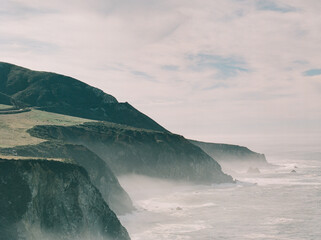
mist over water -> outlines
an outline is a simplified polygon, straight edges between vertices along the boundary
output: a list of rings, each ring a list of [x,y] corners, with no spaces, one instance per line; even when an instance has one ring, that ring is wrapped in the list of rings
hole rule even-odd
[[[249,174],[246,169],[233,169],[232,176],[240,181],[235,185],[219,185],[205,186],[174,182],[134,175],[121,177],[120,182],[125,189],[129,193],[138,209],[135,213],[120,217],[120,219],[129,232],[133,240],[144,240],[148,239],[161,240],[195,239],[199,240],[220,239],[233,240],[238,239],[251,240],[279,239],[290,240],[316,240],[321,239],[321,150],[317,144],[313,146],[309,144],[305,145],[302,144],[298,147],[294,145],[283,147],[270,147],[266,153],[268,162],[274,165],[266,168],[260,168],[260,174]],[[297,173],[291,173],[293,169]]]

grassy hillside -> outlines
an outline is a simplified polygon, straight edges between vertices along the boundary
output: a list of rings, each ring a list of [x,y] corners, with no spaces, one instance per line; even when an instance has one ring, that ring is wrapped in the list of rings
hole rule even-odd
[[[46,72],[34,71],[14,65],[0,62],[0,104],[7,104],[10,102],[19,108],[28,107],[39,107],[47,111],[73,116],[95,120],[106,121],[137,127],[162,131],[167,131],[164,128],[147,116],[140,112],[128,103],[119,103],[116,98],[106,93],[99,89],[93,87],[73,78],[53,73]]]
[[[0,104],[0,110],[4,110],[9,109],[13,106],[2,104]]]
[[[44,141],[38,138],[32,137],[25,131],[37,125],[56,125],[69,126],[79,124],[90,121],[90,120],[58,114],[37,110],[32,110],[28,112],[13,114],[4,114],[0,115],[0,148],[7,147],[12,147],[21,145],[36,144]],[[9,108],[11,106],[5,105],[0,105],[1,109]]]

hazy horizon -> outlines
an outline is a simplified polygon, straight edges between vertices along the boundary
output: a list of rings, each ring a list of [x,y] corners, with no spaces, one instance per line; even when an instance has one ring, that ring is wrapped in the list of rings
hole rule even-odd
[[[68,1],[12,0],[1,0],[2,8],[0,12],[0,60],[36,70],[51,71],[74,77],[113,95],[120,101],[127,101],[169,130],[187,137],[205,141],[225,142],[239,144],[260,145],[267,141],[284,141],[303,142],[307,139],[315,144],[321,137],[321,60],[319,56],[321,35],[320,1],[314,0],[305,1],[301,0],[258,0],[178,1],[137,0],[109,1],[96,0],[92,1],[76,0]]]

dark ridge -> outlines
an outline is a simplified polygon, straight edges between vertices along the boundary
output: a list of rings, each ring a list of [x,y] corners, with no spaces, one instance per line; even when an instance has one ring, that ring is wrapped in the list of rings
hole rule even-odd
[[[140,112],[128,103],[119,103],[115,97],[105,93],[99,89],[93,87],[73,78],[53,73],[47,72],[34,71],[7,63],[0,63],[0,91],[3,95],[0,95],[0,103],[4,103],[8,104],[8,99],[3,96],[9,96],[14,104],[17,108],[32,107],[37,107],[46,111],[90,119],[118,123],[130,126],[161,131],[168,131],[147,116]]]

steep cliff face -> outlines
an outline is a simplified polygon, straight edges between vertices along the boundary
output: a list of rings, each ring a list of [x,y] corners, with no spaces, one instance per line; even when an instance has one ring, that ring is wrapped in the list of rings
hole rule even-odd
[[[125,240],[130,239],[125,229],[121,224],[114,213],[110,210],[97,189],[92,185],[85,169],[76,165],[53,161],[27,160],[8,160],[0,159],[0,233],[1,239],[20,240],[20,239],[29,240],[47,239],[58,240],[88,239]]]
[[[202,142],[193,140],[190,140],[191,143],[199,147],[209,155],[217,160],[221,165],[228,164],[235,164],[246,167],[252,167],[256,166],[257,167],[262,166],[268,164],[264,154],[257,153],[252,151],[247,148],[242,146],[225,144],[213,143]]]
[[[93,184],[99,189],[108,205],[112,210],[118,214],[128,213],[134,209],[130,198],[120,185],[117,179],[105,162],[94,153],[82,145],[67,144],[57,141],[49,141],[34,145],[19,146],[12,148],[0,148],[0,153],[4,155],[12,155],[28,157],[47,158],[59,158],[71,161],[85,168],[87,171]]]
[[[112,96],[103,92],[102,90],[95,88],[73,78],[53,73],[34,71],[7,63],[0,62],[0,90],[2,97],[0,95],[0,103],[8,104],[8,100],[3,94],[11,97],[10,101],[19,107],[31,106],[32,107],[39,107],[47,111],[90,119],[108,121],[138,127],[162,131],[166,131],[165,129],[147,116],[137,110],[128,103],[120,103]]]
[[[86,146],[107,162],[115,174],[119,174],[136,173],[150,176],[186,180],[200,182],[214,182],[218,183],[225,182],[233,182],[232,178],[222,172],[220,165],[198,147],[193,145],[183,137],[178,135],[162,132],[151,131],[126,127],[118,125],[113,125],[105,123],[86,123],[81,125],[67,127],[61,126],[37,126],[27,131],[33,136],[46,139],[59,139],[68,142],[82,144]]]

